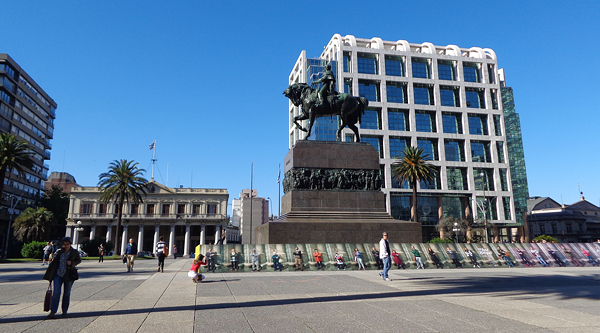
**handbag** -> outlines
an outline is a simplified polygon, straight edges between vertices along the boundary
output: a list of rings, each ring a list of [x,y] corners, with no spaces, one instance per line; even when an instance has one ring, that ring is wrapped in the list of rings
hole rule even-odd
[[[52,287],[51,289],[52,283],[53,282],[50,282],[47,290],[45,295],[43,307],[43,311],[46,312],[50,311],[51,306],[51,302],[53,294]]]
[[[127,262],[127,258],[124,254],[123,257],[122,262],[125,264]]]
[[[75,281],[79,279],[78,269],[74,267],[70,269],[69,268],[70,279],[71,281]]]
[[[169,253],[168,248],[166,245],[163,247],[163,254],[168,257]]]

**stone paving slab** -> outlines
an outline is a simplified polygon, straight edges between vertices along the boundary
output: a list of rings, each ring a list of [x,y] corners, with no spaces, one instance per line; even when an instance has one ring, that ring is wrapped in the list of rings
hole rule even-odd
[[[563,268],[428,270],[391,270],[392,281],[384,282],[375,271],[274,272],[248,273],[205,273],[206,281],[195,284],[186,276],[192,260],[167,260],[164,273],[156,273],[156,260],[137,260],[134,273],[128,273],[120,261],[91,262],[85,261],[79,266],[81,279],[74,283],[69,317],[46,321],[41,302],[48,283],[40,279],[45,269],[36,263],[0,264],[0,332],[45,332],[56,330],[63,332],[302,332],[525,332],[597,332],[600,328],[600,268]]]

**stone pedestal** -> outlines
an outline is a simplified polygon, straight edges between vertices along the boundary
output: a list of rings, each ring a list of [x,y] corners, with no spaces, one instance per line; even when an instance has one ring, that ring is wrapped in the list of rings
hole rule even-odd
[[[300,141],[288,153],[284,162],[285,177],[284,182],[284,195],[282,199],[282,215],[279,220],[270,222],[255,228],[257,244],[314,243],[353,243],[376,242],[381,238],[381,233],[387,231],[394,242],[421,242],[421,225],[413,222],[394,220],[385,210],[385,194],[380,190],[379,159],[377,151],[369,143],[353,143],[310,141]]]

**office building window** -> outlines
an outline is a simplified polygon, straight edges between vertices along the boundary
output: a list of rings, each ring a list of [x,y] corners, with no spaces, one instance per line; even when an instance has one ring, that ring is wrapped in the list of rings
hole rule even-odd
[[[464,154],[464,141],[460,140],[453,140],[447,139],[444,141],[445,153],[445,157],[446,161],[454,161],[463,162],[465,161]]]
[[[362,115],[362,121],[360,125],[361,130],[362,129],[381,129],[381,113],[380,109],[371,108],[367,108],[365,111],[364,115]]]
[[[465,94],[467,106],[469,108],[478,108],[485,109],[484,91],[483,89],[475,88],[467,88],[469,87],[465,88]]]
[[[438,150],[437,143],[437,139],[427,138],[418,138],[417,143],[418,148],[424,149],[423,150],[425,158],[425,160],[439,160]]]
[[[432,174],[434,174],[433,179],[430,181],[421,181],[420,184],[420,188],[423,189],[441,189],[441,184],[439,174],[440,176],[439,168],[437,167],[433,167],[437,170]]]
[[[477,63],[463,62],[464,81],[467,82],[471,82],[480,83],[481,81],[479,67],[481,66]]]
[[[491,83],[491,84],[495,83],[495,74],[494,65],[490,64],[488,64],[488,75],[489,83]]]
[[[510,220],[511,218],[510,199],[510,197],[502,197],[503,207],[504,212],[504,216],[505,220]]]
[[[476,114],[470,114],[468,115],[469,127],[469,133],[473,135],[488,135],[487,116],[488,115]]]
[[[473,177],[474,181],[475,189],[481,191],[493,191],[495,190],[493,174],[493,169],[485,168],[473,168]]]
[[[93,203],[82,203],[81,206],[80,210],[82,215],[88,215],[92,214],[93,208]]]
[[[162,214],[163,216],[167,216],[170,215],[170,206],[172,205],[168,204],[163,204],[162,207]]]
[[[386,75],[393,76],[404,76],[404,69],[403,58],[399,56],[385,55],[385,57]]]
[[[380,165],[380,174],[381,184],[381,188],[385,188],[385,165]]]
[[[455,62],[451,61],[443,60],[438,60],[438,71],[439,79],[442,80],[456,81],[456,77]]]
[[[208,204],[207,207],[207,214],[209,215],[213,215],[217,214],[217,205],[215,204]]]
[[[442,114],[443,128],[443,133],[463,134],[462,125],[461,114],[459,113],[443,112]]]
[[[376,149],[378,153],[380,158],[383,158],[382,141],[382,137],[378,136],[370,136],[364,135],[362,136],[361,137],[361,142],[366,142],[372,145]]]
[[[495,135],[497,136],[501,136],[502,134],[501,124],[501,120],[500,115],[494,115],[493,118]]]
[[[356,141],[354,139],[354,134],[346,134],[345,137],[345,142],[352,142]]]
[[[359,97],[365,97],[370,102],[380,102],[380,97],[379,82],[370,80],[359,80]]]
[[[396,159],[400,159],[404,157],[403,153],[405,148],[409,146],[410,146],[411,139],[410,138],[400,137],[390,137],[389,141],[390,153],[390,158]]]
[[[348,73],[351,72],[351,56],[350,52],[344,52],[343,55],[343,71]]]
[[[107,212],[107,205],[103,203],[100,203],[98,209],[99,207],[98,212],[100,216],[104,216]]]
[[[147,204],[146,207],[146,214],[149,215],[153,215],[155,212],[155,205],[153,204]]]
[[[507,169],[501,168],[500,167],[499,172],[501,186],[501,190],[504,191],[508,191],[508,190]]]
[[[417,110],[415,111],[416,125],[416,130],[419,132],[436,132],[435,112],[421,111]]]
[[[501,141],[497,141],[496,144],[498,159],[498,163],[505,163],[504,153],[504,149],[503,142]]]
[[[409,131],[408,118],[408,110],[393,109],[389,108],[388,111],[388,124],[389,130]]]
[[[200,215],[201,213],[201,205],[199,204],[194,204],[192,207],[192,214],[195,215]]]
[[[357,59],[358,73],[369,74],[378,74],[378,63],[377,54],[369,53],[357,53]]]
[[[457,87],[444,86],[440,86],[440,101],[442,106],[459,107],[460,107],[459,88]]]
[[[407,91],[405,83],[393,82],[386,82],[387,102],[394,103],[407,103]]]
[[[392,195],[390,198],[390,205],[391,211],[390,215],[395,219],[399,220],[410,221],[411,219],[411,200],[412,200],[410,196],[396,196]]]
[[[5,92],[1,90],[0,91],[0,99],[1,99],[7,103],[7,104],[12,105],[13,105],[12,101],[12,97]]]
[[[425,58],[412,58],[412,72],[413,77],[418,78],[422,78],[429,79],[431,78],[430,71],[430,60]]]
[[[449,190],[468,190],[467,169],[465,168],[450,168],[450,167],[446,169],[447,171],[447,182]]]
[[[490,90],[491,98],[492,108],[496,110],[498,109],[498,102],[497,95],[497,91],[496,89],[492,89]]]
[[[183,204],[178,204],[177,207],[177,214],[184,214],[185,212],[185,206],[187,205]]]
[[[413,87],[414,91],[414,103],[424,105],[434,105],[433,90],[433,86],[431,85],[414,83]]]
[[[344,93],[351,94],[352,94],[352,80],[351,78],[347,78],[345,79],[344,80]]]
[[[131,214],[134,215],[138,215],[139,213],[139,204],[131,204]]]
[[[410,183],[408,181],[404,181],[401,185],[400,182],[392,175],[394,175],[393,171],[394,167],[393,163],[390,168],[390,170],[392,177],[392,188],[407,189],[411,189]]]
[[[472,158],[473,162],[480,162],[491,163],[490,152],[490,146],[489,142],[481,141],[471,141],[471,148]]]

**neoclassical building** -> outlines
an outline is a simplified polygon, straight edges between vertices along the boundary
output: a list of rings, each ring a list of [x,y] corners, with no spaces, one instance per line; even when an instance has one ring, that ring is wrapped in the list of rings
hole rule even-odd
[[[182,188],[171,188],[150,180],[147,196],[143,196],[143,203],[136,204],[126,203],[123,208],[122,225],[122,230],[116,231],[117,219],[115,203],[105,204],[99,201],[101,188],[95,187],[74,186],[71,191],[66,235],[73,237],[75,244],[97,237],[103,237],[115,243],[115,232],[122,232],[121,246],[122,252],[128,239],[133,238],[138,245],[138,251],[154,252],[154,247],[161,235],[169,245],[169,253],[173,253],[173,245],[177,246],[178,254],[189,255],[197,245],[215,243],[220,237],[221,231],[225,229],[229,220],[227,213],[228,193],[226,189]],[[75,231],[79,227],[84,231]]]

